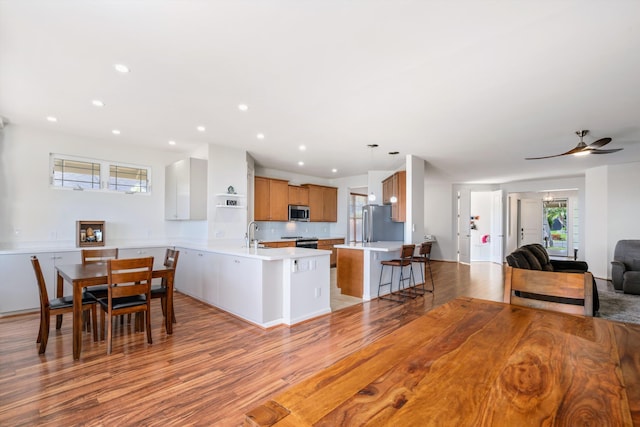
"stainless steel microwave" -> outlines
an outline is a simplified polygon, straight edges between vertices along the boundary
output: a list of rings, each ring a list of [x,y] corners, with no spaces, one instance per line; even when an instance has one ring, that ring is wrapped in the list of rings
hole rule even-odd
[[[293,205],[289,205],[289,221],[296,221],[307,222],[311,220],[309,216],[310,210],[308,206]]]

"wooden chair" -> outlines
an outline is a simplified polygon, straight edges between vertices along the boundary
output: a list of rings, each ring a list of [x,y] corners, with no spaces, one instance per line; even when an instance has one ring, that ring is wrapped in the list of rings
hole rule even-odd
[[[32,255],[31,261],[36,277],[40,299],[40,323],[38,337],[36,342],[40,343],[39,354],[44,354],[47,346],[50,326],[50,317],[61,314],[73,312],[73,296],[66,296],[50,300],[48,294],[45,281],[38,258]],[[82,302],[84,311],[91,310],[91,315],[94,341],[97,341],[97,332],[96,301],[91,295],[85,295]],[[55,325],[59,330],[61,325]]]
[[[118,248],[113,248],[111,249],[83,249],[81,252],[83,264],[105,262],[110,259],[118,259]],[[108,285],[96,285],[85,288],[85,292],[87,292],[94,296],[96,299],[101,298],[106,298]]]
[[[504,302],[512,304],[574,314],[593,316],[593,278],[590,272],[580,273],[573,273],[531,270],[509,267],[505,267]]]
[[[152,344],[151,328],[150,293],[153,265],[153,256],[144,258],[124,259],[119,260],[115,259],[107,261],[108,285],[108,292],[107,297],[98,299],[98,303],[101,307],[101,323],[102,333],[104,333],[105,314],[108,318],[109,322],[107,326],[107,354],[111,354],[112,348],[112,333],[114,316],[135,313],[145,313],[145,325],[147,333],[147,343]]]
[[[151,299],[161,298],[161,303],[163,314],[166,318],[167,290],[166,279],[164,277],[159,285],[152,285],[151,290]],[[175,269],[177,265],[179,255],[179,251],[171,249],[167,249],[165,255],[164,266],[174,269],[172,273],[175,277]],[[172,312],[172,322],[176,324],[175,309]]]

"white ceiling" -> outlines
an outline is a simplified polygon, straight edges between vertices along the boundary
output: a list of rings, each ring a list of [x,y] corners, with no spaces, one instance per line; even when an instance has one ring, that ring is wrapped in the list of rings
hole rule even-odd
[[[38,126],[87,137],[90,142],[140,144],[166,150],[192,151],[205,142],[245,149],[264,167],[329,178],[362,174],[371,169],[394,169],[403,163],[405,154],[414,154],[458,182],[503,182],[541,177],[575,175],[598,165],[640,161],[640,1],[502,1],[454,0],[450,1],[248,0],[209,1],[0,0],[0,114],[12,125]],[[606,148],[625,148],[617,154],[526,161],[522,158],[567,152],[579,142],[575,130],[590,129],[587,143],[606,136],[614,139]],[[115,73],[113,65],[121,62],[132,68],[129,74]],[[92,99],[104,100],[104,108],[91,106]],[[250,107],[244,114],[236,108],[242,102]],[[56,124],[44,120],[49,115],[59,118]],[[196,130],[197,124],[208,128],[204,134]],[[110,133],[115,127],[123,132],[117,137]],[[256,133],[265,133],[265,140],[257,140]],[[389,156],[388,151],[400,151],[400,156]],[[366,146],[374,143],[380,146],[373,151]]]

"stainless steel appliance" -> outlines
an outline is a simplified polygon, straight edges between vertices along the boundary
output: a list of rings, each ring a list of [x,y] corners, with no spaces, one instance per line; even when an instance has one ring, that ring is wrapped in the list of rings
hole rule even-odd
[[[362,234],[363,242],[388,241],[404,241],[404,223],[391,221],[391,205],[364,205],[362,215]]]
[[[289,205],[289,221],[307,222],[311,220],[309,216],[310,211],[309,206]]]
[[[318,238],[316,237],[289,236],[288,236],[281,236],[282,239],[296,239],[296,247],[315,249],[317,249],[318,243]]]

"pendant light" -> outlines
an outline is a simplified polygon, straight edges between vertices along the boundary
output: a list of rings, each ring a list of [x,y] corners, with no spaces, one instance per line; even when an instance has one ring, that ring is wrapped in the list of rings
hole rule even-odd
[[[371,165],[372,169],[374,165],[374,152],[373,150],[378,147],[378,144],[368,144],[368,146],[371,150]],[[376,200],[376,196],[372,190],[368,196],[368,200],[371,202],[375,201]]]

